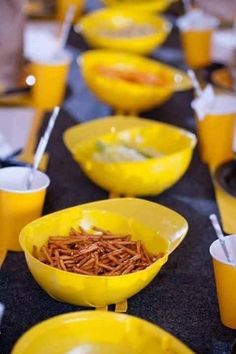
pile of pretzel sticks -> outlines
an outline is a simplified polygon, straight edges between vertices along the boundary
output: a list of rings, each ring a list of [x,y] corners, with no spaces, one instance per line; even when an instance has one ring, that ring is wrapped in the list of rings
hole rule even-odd
[[[58,236],[50,236],[46,245],[44,245],[38,250],[36,246],[33,246],[33,256],[42,262],[53,267],[66,271],[86,275],[91,275],[114,276],[131,273],[144,269],[165,255],[161,252],[155,255],[149,254],[140,241],[131,240],[131,235],[119,235],[93,226],[92,232],[86,232],[83,228],[79,228],[79,230],[71,229],[68,236],[64,237]]]

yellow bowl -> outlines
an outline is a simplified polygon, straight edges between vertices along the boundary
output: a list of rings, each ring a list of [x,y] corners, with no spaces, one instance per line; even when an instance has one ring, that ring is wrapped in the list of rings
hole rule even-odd
[[[186,220],[175,212],[157,204],[138,199],[120,198],[90,203],[63,210],[41,218],[31,223],[23,229],[20,235],[20,243],[24,252],[29,269],[37,282],[48,294],[57,300],[77,305],[99,307],[124,301],[138,292],[151,282],[168,258],[169,254],[178,246],[186,234],[188,226]],[[108,229],[115,233],[126,234],[131,234],[133,239],[141,240],[148,251],[155,253],[164,252],[164,256],[142,271],[119,276],[87,276],[63,271],[44,264],[32,256],[32,249],[33,245],[40,247],[47,242],[49,235],[68,235],[71,227],[77,228],[80,226],[86,228],[97,226],[104,229]]]
[[[166,354],[170,353],[181,354],[193,354],[193,352],[177,339],[159,327],[153,324],[139,318],[123,314],[118,314],[110,312],[101,312],[83,311],[60,315],[49,319],[35,326],[24,334],[18,341],[13,349],[12,354],[44,354],[48,353],[53,354],[77,354],[81,353],[94,354],[141,354],[145,352],[147,354]]]
[[[117,52],[106,50],[91,50],[81,55],[78,59],[78,63],[81,69],[81,72],[88,86],[99,99],[121,111],[127,111],[131,112],[147,110],[163,103],[171,97],[174,92],[189,89],[193,86],[188,76],[183,72],[175,68],[150,59],[145,58],[141,56],[129,53]],[[165,85],[150,85],[130,82],[123,79],[105,76],[99,69],[100,67],[112,69],[118,69],[122,68],[122,70],[144,73],[149,73],[153,75],[159,75],[165,78]]]
[[[124,0],[122,1],[118,0],[103,0],[104,3],[108,6],[113,6],[119,8],[125,9],[127,8],[132,10],[139,11],[142,13],[147,12],[161,12],[166,10],[172,3],[176,1],[177,0]]]
[[[120,194],[129,195],[155,195],[160,193],[171,186],[179,180],[189,166],[196,141],[195,135],[184,130],[170,125],[150,120],[132,117],[127,118],[120,116],[115,117],[108,117],[94,121],[75,126],[67,130],[64,135],[64,142],[76,161],[79,163],[86,175],[98,185],[108,191]],[[161,157],[149,158],[143,161],[105,162],[96,160],[93,155],[96,150],[96,144],[98,140],[110,144],[122,143],[141,148],[151,148],[161,153]]]
[[[82,33],[86,40],[92,47],[99,48],[104,48],[125,51],[143,54],[149,54],[157,47],[161,45],[165,40],[171,29],[171,24],[166,20],[160,16],[155,16],[151,14],[144,14],[139,12],[135,12],[129,9],[118,10],[116,9],[104,9],[95,11],[85,16],[80,20],[79,24],[75,26],[75,30]],[[146,35],[132,37],[126,37],[120,38],[111,35],[113,33],[114,35],[116,31],[128,26],[135,25],[150,25],[154,32]],[[110,31],[110,36],[104,34],[104,30]]]

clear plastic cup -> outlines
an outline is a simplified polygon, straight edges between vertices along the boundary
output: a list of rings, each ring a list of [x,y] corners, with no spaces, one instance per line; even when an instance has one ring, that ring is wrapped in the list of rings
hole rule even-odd
[[[180,18],[177,23],[180,30],[181,40],[184,53],[185,59],[187,65],[193,68],[200,68],[206,66],[210,64],[212,60],[212,39],[215,28],[219,25],[219,21],[214,17],[206,14],[200,10],[193,10]]]

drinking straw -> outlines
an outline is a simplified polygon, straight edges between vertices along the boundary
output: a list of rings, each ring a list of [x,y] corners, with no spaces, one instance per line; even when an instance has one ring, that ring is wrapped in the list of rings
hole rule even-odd
[[[199,98],[200,97],[202,93],[202,90],[199,82],[194,71],[192,69],[188,69],[187,72],[187,73],[191,80],[196,94]]]
[[[226,245],[225,238],[220,225],[217,217],[215,214],[211,214],[210,217],[209,217],[213,227],[219,240],[223,251],[226,258],[229,263],[233,265],[236,270],[236,265],[235,263],[230,256]]]
[[[42,158],[49,140],[52,131],[59,113],[60,109],[57,105],[54,109],[52,114],[49,120],[48,125],[44,134],[41,138],[40,140],[34,156],[33,165],[30,170],[27,180],[27,190],[31,189],[32,184],[35,172],[37,170]]]
[[[68,39],[70,28],[73,21],[75,15],[76,7],[75,5],[74,5],[69,6],[69,7],[64,20],[62,27],[61,35],[59,40],[58,51],[59,52],[64,49],[65,46]]]

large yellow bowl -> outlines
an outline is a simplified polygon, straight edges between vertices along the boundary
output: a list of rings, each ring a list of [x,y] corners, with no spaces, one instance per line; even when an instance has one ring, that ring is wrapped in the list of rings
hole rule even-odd
[[[83,311],[60,315],[49,319],[35,326],[24,334],[18,341],[13,349],[12,354],[92,354],[171,354],[193,354],[193,352],[177,339],[159,327],[153,324],[139,318],[123,314],[118,314],[110,312],[101,312]]]
[[[64,135],[64,141],[74,158],[80,165],[86,175],[98,185],[107,191],[127,195],[155,195],[160,193],[171,186],[178,181],[185,172],[189,165],[196,142],[196,136],[184,130],[167,124],[139,118],[118,116],[116,117],[109,117],[74,126],[66,131]],[[151,148],[163,154],[162,156],[154,158],[150,158],[143,161],[119,162],[110,163],[95,160],[93,155],[96,150],[96,141],[112,144],[117,143],[124,143],[133,146]]]
[[[142,13],[147,12],[161,12],[166,10],[172,3],[176,1],[177,0],[121,0],[103,0],[104,3],[109,6],[113,6],[119,8],[125,9],[127,8],[132,10],[139,11]]]
[[[161,45],[165,40],[171,29],[171,24],[161,16],[155,16],[151,14],[145,14],[128,9],[119,10],[115,9],[104,9],[95,11],[85,16],[80,20],[79,24],[75,26],[75,30],[82,33],[86,40],[92,47],[118,50],[132,52],[142,54],[149,54],[157,47]],[[112,33],[130,24],[137,25],[149,25],[154,29],[153,33],[141,36],[127,38],[127,37],[120,38],[104,35],[104,30],[110,31]]]
[[[129,53],[119,52],[115,52],[107,50],[91,50],[83,54],[77,59],[83,76],[88,86],[97,97],[106,103],[114,107],[120,111],[134,112],[147,110],[163,103],[167,100],[177,91],[183,91],[191,88],[192,84],[188,76],[183,72],[177,69],[154,60],[148,59],[141,56]],[[163,86],[158,85],[154,86],[134,83],[117,78],[109,78],[98,71],[100,66],[112,68],[121,68],[128,71],[132,70],[144,73],[149,73],[157,75],[164,75],[167,83]]]
[[[124,301],[138,292],[148,285],[166,262],[170,253],[178,246],[186,234],[188,226],[186,220],[175,212],[160,205],[143,200],[137,199],[121,198],[89,203],[60,211],[41,218],[31,223],[23,229],[20,235],[20,243],[24,252],[29,269],[37,282],[49,295],[59,301],[85,306],[100,307]],[[155,253],[164,252],[165,256],[155,262],[144,270],[120,276],[87,276],[63,271],[44,264],[32,256],[32,249],[33,245],[40,247],[47,242],[49,235],[68,235],[71,227],[77,228],[81,226],[85,228],[96,226],[104,229],[108,229],[115,233],[124,234],[131,234],[133,239],[141,240],[148,251]]]

